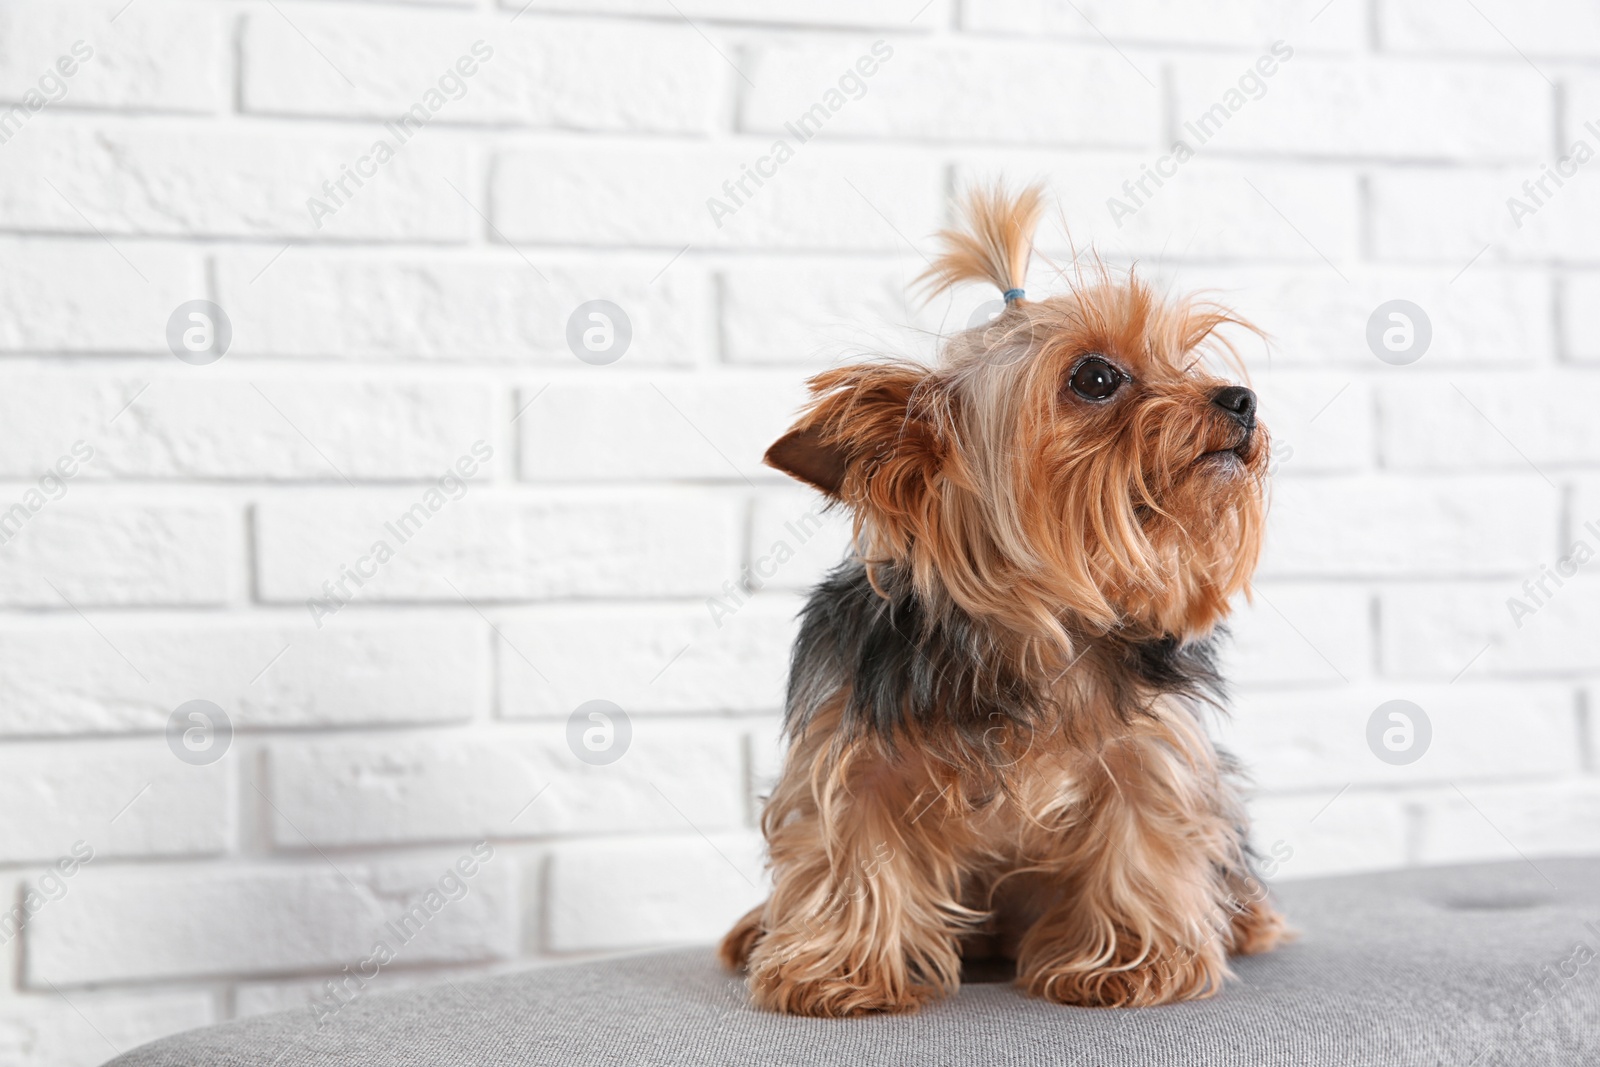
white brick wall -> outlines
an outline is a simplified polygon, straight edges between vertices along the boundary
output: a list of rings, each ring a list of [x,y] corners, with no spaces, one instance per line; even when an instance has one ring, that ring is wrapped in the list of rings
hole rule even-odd
[[[1565,155],[1600,150],[1600,16],[1577,0],[1182,3],[1178,0],[604,0],[14,0],[0,11],[0,516],[20,504],[0,553],[0,934],[0,1028],[0,1064],[91,1064],[161,1033],[307,1002],[484,839],[495,849],[376,980],[385,987],[715,935],[761,891],[755,797],[770,779],[792,618],[802,592],[840,553],[847,523],[757,463],[817,369],[868,351],[923,355],[995,294],[968,288],[923,307],[908,293],[955,187],[986,176],[1047,180],[1063,208],[1040,238],[1057,267],[1088,245],[1176,290],[1211,288],[1273,335],[1244,349],[1279,447],[1271,544],[1254,604],[1241,606],[1228,656],[1239,708],[1221,733],[1254,769],[1259,842],[1289,848],[1281,876],[1599,849],[1600,562],[1559,575],[1574,540],[1600,551],[1600,162],[1544,177]],[[1433,344],[1412,366],[1381,363],[1366,344],[1369,315],[1392,298],[1425,308]],[[168,351],[168,316],[194,298],[219,302],[232,324],[221,361],[191,366]],[[1392,698],[1425,708],[1433,741],[1421,760],[1396,767],[1367,747],[1368,717]],[[179,759],[165,736],[175,708],[195,699],[221,706],[235,731],[226,754],[208,765]],[[569,316],[596,298],[624,308],[633,336],[619,361],[590,366],[568,348]],[[597,698],[625,709],[631,741],[615,763],[578,759],[568,716]],[[380,163],[373,147],[417,103],[433,117]],[[785,124],[836,101],[814,142],[799,143]],[[1201,145],[1187,128],[1226,111]],[[1197,149],[1172,169],[1175,137]]]

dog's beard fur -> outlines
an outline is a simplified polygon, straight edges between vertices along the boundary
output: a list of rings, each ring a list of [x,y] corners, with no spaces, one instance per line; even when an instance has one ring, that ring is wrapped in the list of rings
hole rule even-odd
[[[783,775],[764,812],[775,894],[741,921],[723,945],[726,960],[749,968],[756,1001],[779,1010],[825,1015],[907,1009],[958,984],[960,951],[995,950],[1017,960],[1019,978],[1032,992],[1074,1004],[1144,1004],[1211,994],[1221,984],[1227,952],[1270,949],[1284,929],[1250,870],[1243,810],[1199,715],[1223,696],[1206,641],[1251,576],[1261,543],[1268,439],[1212,403],[1225,382],[1202,369],[1206,355],[1232,355],[1218,328],[1245,323],[1211,304],[1161,302],[1139,281],[1100,270],[1061,297],[1010,304],[995,322],[953,338],[937,368],[889,362],[840,368],[813,379],[814,401],[795,428],[768,451],[769,462],[815,485],[852,511],[858,553],[812,595],[794,653],[786,722],[791,746]],[[997,194],[973,200],[970,233],[953,233],[933,273],[942,284],[980,275],[1007,289],[1019,284],[1040,202],[1032,190],[1013,200]],[[1087,356],[1103,359],[1129,379],[1105,401],[1086,400],[1068,383]]]

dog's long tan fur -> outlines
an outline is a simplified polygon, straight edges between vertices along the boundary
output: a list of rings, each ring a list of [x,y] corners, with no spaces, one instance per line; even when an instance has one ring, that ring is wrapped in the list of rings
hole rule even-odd
[[[813,402],[768,461],[814,484],[853,512],[861,582],[818,591],[810,653],[796,652],[785,769],[762,815],[775,889],[724,940],[723,959],[748,971],[754,1000],[775,1010],[825,1016],[905,1010],[957,988],[962,955],[999,954],[1015,960],[1020,985],[1063,1004],[1146,1005],[1215,994],[1227,972],[1227,954],[1270,950],[1286,930],[1251,871],[1243,813],[1229,771],[1202,727],[1201,645],[1248,582],[1260,549],[1268,446],[1264,429],[1218,411],[1219,380],[1197,366],[1210,349],[1229,354],[1218,328],[1247,325],[1222,308],[1189,300],[1166,305],[1140,282],[1099,268],[1060,297],[1012,301],[994,323],[952,338],[937,368],[892,362],[839,368],[813,379]],[[1020,289],[1043,197],[978,192],[929,275],[940,288],[970,279]],[[906,639],[908,673],[944,695],[930,708],[909,680],[904,697],[883,697],[880,665],[827,630],[858,616],[896,649]],[[1124,369],[1129,381],[1106,402],[1077,395],[1067,382],[1089,357]],[[970,665],[961,687],[939,689],[941,664],[916,663],[937,648]],[[873,685],[878,719],[863,710]]]

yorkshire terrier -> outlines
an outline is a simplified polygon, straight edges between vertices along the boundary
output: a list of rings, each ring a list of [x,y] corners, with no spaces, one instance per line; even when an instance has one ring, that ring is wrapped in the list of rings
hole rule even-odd
[[[903,361],[844,366],[811,379],[811,404],[764,458],[852,512],[855,550],[808,598],[793,654],[786,706],[787,762],[761,816],[773,880],[772,896],[742,918],[720,945],[724,963],[747,971],[753,1001],[767,1009],[820,1017],[908,1011],[958,988],[963,958],[1014,961],[1017,982],[1030,993],[1063,1004],[1140,1007],[1212,995],[1229,973],[1228,955],[1268,952],[1288,935],[1254,871],[1234,763],[1210,741],[1202,717],[1225,698],[1211,643],[1234,595],[1246,590],[1262,543],[1269,444],[1252,392],[1201,369],[1209,355],[1239,361],[1223,327],[1254,328],[1210,302],[1164,302],[1143,282],[1100,267],[1063,294],[1031,302],[1022,289],[1044,196],[1038,190],[975,192],[927,275],[936,293],[968,280],[987,280],[1005,293],[1005,308],[993,322],[953,335],[934,369]]]

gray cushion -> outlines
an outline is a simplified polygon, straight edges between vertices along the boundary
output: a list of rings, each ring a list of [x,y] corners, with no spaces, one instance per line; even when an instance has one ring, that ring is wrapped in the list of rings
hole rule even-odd
[[[819,1021],[752,1011],[740,981],[721,971],[707,948],[686,949],[365,996],[341,1011],[318,1033],[309,1010],[241,1020],[157,1041],[112,1061],[115,1067],[298,1067],[367,1064],[405,1067],[743,1064],[870,1067],[878,1065],[1285,1065],[1291,1067],[1374,1065],[1600,1065],[1600,859],[1540,860],[1536,862],[1402,871],[1286,884],[1279,895],[1303,937],[1270,957],[1237,961],[1238,978],[1216,999],[1160,1008],[1121,1011],[1066,1008],[1030,999],[1007,984],[967,984],[956,997],[909,1016]]]

